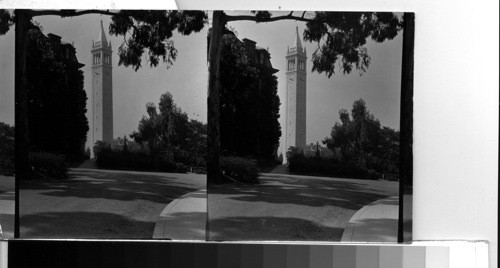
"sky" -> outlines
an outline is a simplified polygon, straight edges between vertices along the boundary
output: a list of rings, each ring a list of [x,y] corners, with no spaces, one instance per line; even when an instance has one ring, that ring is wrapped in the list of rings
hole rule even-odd
[[[118,66],[117,50],[124,38],[106,35],[112,43],[113,53],[113,93],[114,137],[122,137],[137,129],[139,121],[146,113],[145,106],[147,102],[158,103],[161,93],[170,92],[178,106],[188,114],[189,118],[207,122],[207,84],[208,78],[206,54],[207,49],[206,38],[208,26],[200,32],[185,37],[175,33],[173,39],[179,55],[171,68],[167,69],[164,64],[151,68],[143,58],[143,67],[136,72],[130,67]],[[302,45],[307,48],[307,118],[306,143],[315,143],[330,135],[331,127],[339,120],[338,111],[343,108],[350,111],[354,101],[360,98],[365,100],[368,109],[383,125],[399,130],[400,88],[402,44],[402,32],[395,39],[379,43],[369,40],[366,46],[371,59],[371,64],[367,71],[361,75],[355,69],[349,76],[338,72],[329,78],[324,74],[312,73],[310,58],[317,45],[302,40]],[[269,49],[272,66],[278,70],[278,94],[282,101],[280,109],[280,123],[284,127],[285,116],[285,57],[287,46],[292,44],[295,37],[295,27],[301,35],[306,26],[303,22],[281,21],[259,24],[248,21],[228,23],[236,31],[239,39],[247,38],[256,41],[258,46]],[[109,16],[88,15],[79,17],[62,19],[54,16],[35,18],[43,27],[44,34],[52,33],[62,36],[63,41],[74,44],[78,60],[84,64],[85,89],[89,98],[87,103],[88,111],[87,116],[91,118],[91,84],[90,69],[92,41],[98,37],[100,19],[104,24],[104,28],[108,28],[110,20]],[[10,124],[14,124],[14,29],[0,38],[0,121]],[[286,129],[282,127],[283,134]]]

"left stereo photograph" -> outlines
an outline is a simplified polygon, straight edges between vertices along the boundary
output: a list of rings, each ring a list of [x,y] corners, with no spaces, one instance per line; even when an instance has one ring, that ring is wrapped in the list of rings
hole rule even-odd
[[[14,232],[14,172],[18,183],[19,204],[18,225],[20,238],[53,239],[132,239],[205,240],[207,215],[206,192],[207,126],[207,50],[208,14],[202,11],[128,10],[0,10],[1,122],[1,163],[12,170],[0,176],[0,221],[4,237]],[[15,172],[13,167],[14,151],[16,160]]]
[[[0,9],[0,241],[4,239],[9,239],[14,237],[15,211],[15,179],[14,175],[15,163],[15,153],[14,102],[14,54],[15,40],[13,31],[6,32],[6,25],[12,25],[6,20],[8,11]],[[6,248],[6,244],[0,243],[0,249]],[[0,265],[3,264],[0,260]]]

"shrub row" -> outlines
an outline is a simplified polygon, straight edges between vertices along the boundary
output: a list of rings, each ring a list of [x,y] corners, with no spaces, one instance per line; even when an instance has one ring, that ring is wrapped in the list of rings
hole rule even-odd
[[[8,125],[4,123],[0,122],[0,174],[10,176],[14,175],[15,163],[15,146],[14,131],[14,127]]]
[[[68,177],[68,167],[66,163],[64,155],[55,154],[51,153],[43,152],[30,152],[29,159],[33,172],[34,172],[45,177],[60,179],[64,179]]]
[[[220,166],[223,174],[237,181],[244,183],[248,183],[252,184],[259,183],[259,169],[256,161],[251,159],[239,157],[232,156],[230,157],[221,157]]]
[[[295,155],[288,158],[288,166],[290,171],[294,173],[310,174],[314,174],[338,177],[362,179],[381,179],[383,174],[377,172],[373,170],[360,167],[353,163],[349,162],[339,162],[329,158],[308,157],[301,155]],[[394,179],[393,175],[390,179]]]
[[[0,143],[0,154],[0,174],[4,175],[11,176],[14,174],[15,165],[14,152],[14,148],[13,150],[14,145],[10,146],[10,143],[9,145],[5,144],[1,145]],[[10,148],[6,148],[7,146]],[[2,150],[5,148],[6,150]]]
[[[96,165],[101,168],[134,170],[145,171],[177,172],[184,173],[188,171],[188,167],[181,163],[174,163],[161,158],[162,157],[148,155],[147,153],[141,152],[119,151],[113,150],[110,147],[100,148],[96,152]]]

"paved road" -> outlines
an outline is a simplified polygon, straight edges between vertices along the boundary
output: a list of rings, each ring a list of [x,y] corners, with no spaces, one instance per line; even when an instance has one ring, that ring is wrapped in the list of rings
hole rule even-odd
[[[14,214],[15,184],[15,180],[13,176],[4,176],[0,175],[0,230],[1,228],[0,238],[14,238]]]
[[[67,180],[28,181],[22,184],[20,192],[20,218],[21,238],[152,238],[156,220],[167,204],[186,193],[205,188],[206,181],[205,175],[102,170],[77,168],[70,171],[71,178]]]
[[[208,191],[209,240],[277,240],[294,241],[298,240],[307,241],[340,241],[345,227],[355,212],[374,201],[398,194],[398,182],[348,179],[265,173],[261,176],[262,184],[258,185],[244,185],[240,184],[224,185],[210,185]]]

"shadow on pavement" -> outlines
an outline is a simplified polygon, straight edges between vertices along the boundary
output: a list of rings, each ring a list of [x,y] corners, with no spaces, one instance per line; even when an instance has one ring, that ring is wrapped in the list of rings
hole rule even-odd
[[[41,213],[30,215],[24,215],[20,217],[21,237],[28,238],[80,238],[84,239],[99,238],[108,238],[112,239],[125,238],[139,238],[150,239],[154,228],[155,222],[146,222],[134,220],[117,214],[98,212],[86,212],[76,211],[74,212],[53,212]]]
[[[162,238],[166,238],[176,240],[206,240],[206,213],[198,212],[176,212],[168,215],[165,226]]]
[[[55,180],[33,181],[23,182],[21,186],[21,191],[26,190],[35,190],[42,191],[41,194],[50,196],[61,197],[98,198],[111,199],[124,201],[139,200],[145,200],[158,203],[167,203],[180,196],[197,189],[195,185],[184,183],[181,179],[164,175],[137,174],[127,173],[118,173],[94,171],[71,171],[69,180]]]
[[[64,180],[40,180],[23,182],[20,191],[20,216],[21,238],[137,238],[152,239],[155,224],[158,217],[167,204],[185,194],[205,187],[205,181],[203,176],[190,174],[156,173],[109,171],[74,169],[70,171],[70,179]]]
[[[244,184],[220,185],[209,185],[208,192],[211,195],[225,195],[234,200],[249,202],[259,202],[281,204],[291,204],[314,207],[335,206],[353,210],[359,210],[364,206],[374,201],[396,194],[398,185],[394,183],[387,187],[384,181],[380,186],[380,181],[368,181],[361,183],[357,180],[321,178],[310,177],[304,178],[299,178],[299,176],[271,175],[265,175],[261,176],[262,183],[254,185]]]
[[[343,228],[336,228],[320,226],[314,222],[298,218],[284,217],[230,217],[226,218],[210,220],[208,229],[209,233],[209,240],[213,241],[224,240],[242,240],[247,241],[264,239],[274,241],[274,240],[283,241],[315,241],[319,240],[326,241],[340,241],[343,232]]]
[[[391,196],[397,195],[399,189],[397,182],[345,179],[277,174],[263,174],[260,178],[263,183],[255,185],[244,184],[208,185],[208,196],[209,220],[208,227],[210,240],[265,240],[340,241],[345,228],[351,218],[358,210],[375,201]]]

